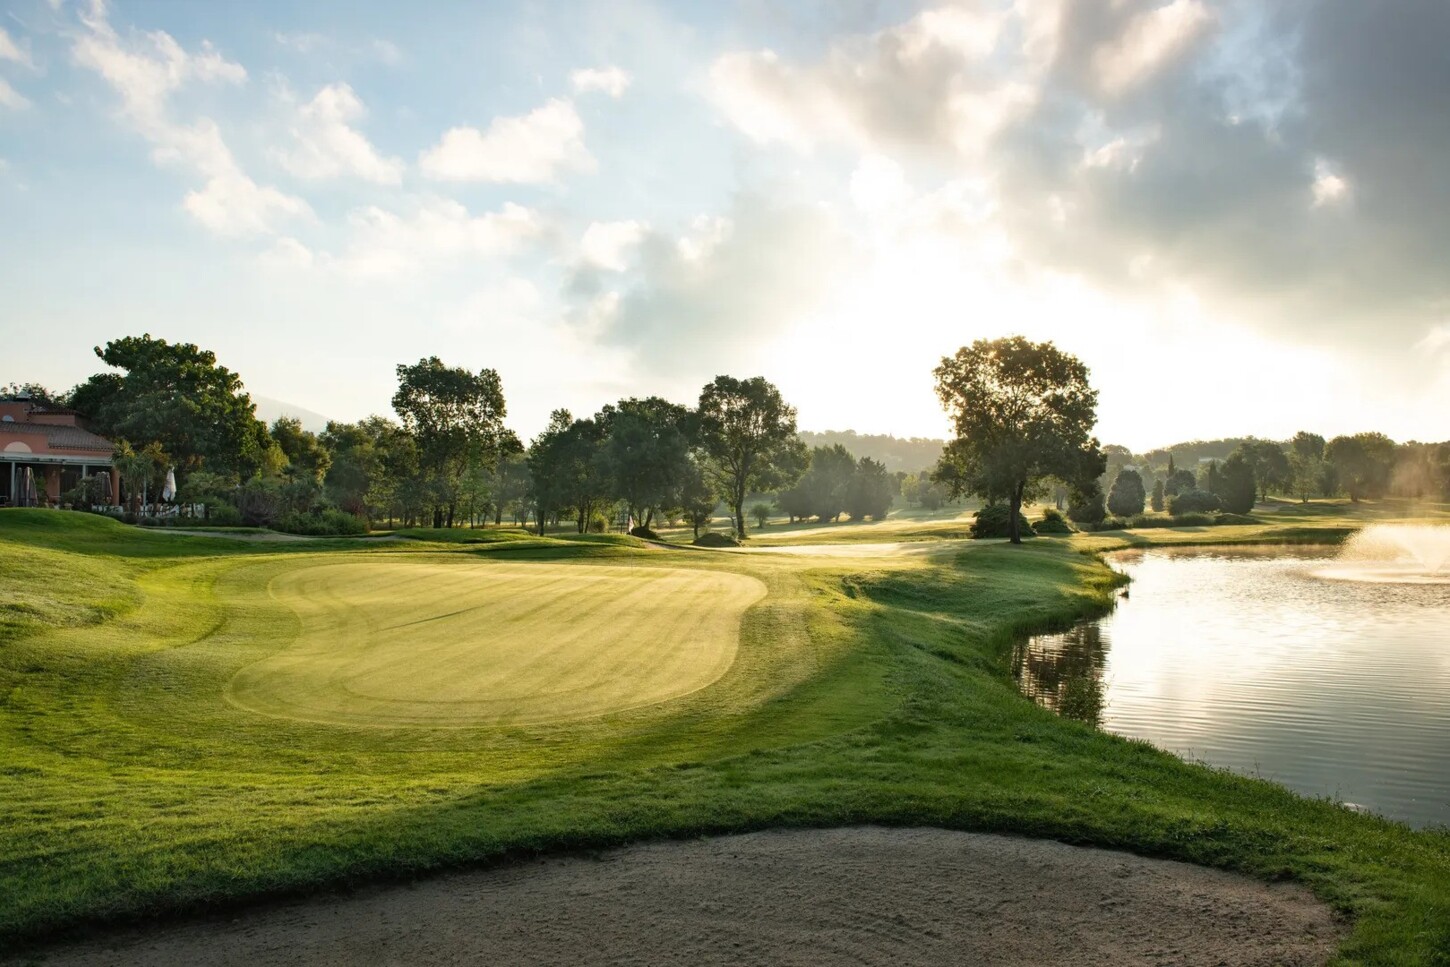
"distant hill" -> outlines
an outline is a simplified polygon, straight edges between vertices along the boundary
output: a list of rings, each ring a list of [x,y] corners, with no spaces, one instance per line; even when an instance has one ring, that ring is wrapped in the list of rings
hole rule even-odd
[[[1196,440],[1176,444],[1151,450],[1142,455],[1150,466],[1166,466],[1171,452],[1175,465],[1183,467],[1194,467],[1200,460],[1210,459],[1222,461],[1241,444],[1254,439],[1252,436],[1242,438],[1229,438],[1207,441]]]
[[[842,431],[798,432],[799,439],[812,447],[840,444],[858,458],[868,457],[884,464],[888,472],[904,471],[913,473],[935,466],[946,441],[928,438],[902,438],[881,434],[859,434],[851,430]]]
[[[257,418],[270,425],[278,418],[284,416],[293,417],[300,421],[304,430],[319,433],[325,430],[329,418],[294,404],[255,394],[250,394],[254,404]]]

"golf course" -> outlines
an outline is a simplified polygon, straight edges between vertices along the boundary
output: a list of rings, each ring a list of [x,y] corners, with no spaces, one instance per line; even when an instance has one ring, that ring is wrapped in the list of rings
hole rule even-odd
[[[1012,544],[968,539],[955,510],[927,519],[848,524],[797,536],[780,526],[742,550],[712,551],[618,535],[533,536],[516,529],[445,531],[446,540],[316,540],[275,543],[138,528],[90,514],[0,509],[0,951],[28,958],[110,926],[167,921],[326,891],[631,844],[768,830],[879,826],[1012,834],[1213,867],[1266,883],[1295,882],[1329,905],[1341,926],[1337,963],[1445,964],[1450,945],[1450,833],[1422,830],[1297,795],[1269,782],[1204,767],[1056,716],[1018,694],[1007,662],[1014,640],[1109,608],[1120,579],[1097,552],[1140,542],[1336,542],[1389,506],[1336,504],[1317,515],[1263,514],[1257,524],[1068,535]]]

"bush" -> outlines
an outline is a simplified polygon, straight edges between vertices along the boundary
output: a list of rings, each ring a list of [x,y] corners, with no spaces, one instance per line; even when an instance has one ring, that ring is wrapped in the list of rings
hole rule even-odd
[[[1107,500],[1108,509],[1117,517],[1130,517],[1143,511],[1145,502],[1145,492],[1140,474],[1136,470],[1123,469],[1116,476]]]
[[[696,546],[711,548],[736,547],[740,546],[740,542],[734,538],[724,534],[712,532],[706,532],[692,542]]]
[[[288,513],[276,519],[272,525],[273,529],[288,533],[310,536],[348,536],[366,534],[368,529],[366,523],[360,519],[337,509],[328,509],[317,513]]]
[[[652,541],[660,541],[661,539],[659,535],[645,526],[641,525],[633,528],[628,532],[631,536]]]
[[[1037,535],[1054,534],[1070,534],[1074,532],[1071,526],[1060,511],[1049,507],[1044,512],[1041,520],[1033,525],[1033,530]]]
[[[1187,490],[1172,497],[1169,502],[1169,512],[1176,517],[1187,513],[1213,513],[1222,510],[1222,502],[1218,495],[1202,490]]]
[[[589,532],[599,534],[607,532],[608,528],[608,519],[601,513],[595,513],[590,519],[588,529]]]
[[[1108,531],[1129,529],[1132,525],[1132,520],[1114,516],[1108,516],[1091,527],[1092,531]]]
[[[1005,503],[995,503],[986,506],[976,513],[970,534],[974,538],[995,538],[1010,537],[1010,509]],[[1023,537],[1030,537],[1034,535],[1032,525],[1018,512],[1019,533]]]
[[[1211,519],[1211,523],[1215,525],[1240,525],[1261,523],[1250,515],[1230,513],[1225,512],[1217,515]]]
[[[211,525],[226,527],[242,525],[242,515],[234,506],[226,503],[219,502],[207,506],[206,515],[206,522]]]
[[[1192,513],[1174,516],[1142,515],[1135,516],[1130,523],[1134,529],[1143,529],[1177,527],[1197,527],[1213,525],[1217,521],[1211,515],[1198,513]]]

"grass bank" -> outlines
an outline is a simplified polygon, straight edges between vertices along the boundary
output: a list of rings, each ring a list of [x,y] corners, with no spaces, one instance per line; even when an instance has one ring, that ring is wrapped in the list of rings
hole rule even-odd
[[[813,827],[870,822],[1018,833],[1187,860],[1270,878],[1299,878],[1356,922],[1341,956],[1344,963],[1444,964],[1450,947],[1450,834],[1420,831],[1294,795],[1272,784],[1184,763],[1171,755],[1058,718],[1016,694],[1007,661],[1015,635],[1065,624],[1109,605],[1116,576],[1099,560],[1070,540],[944,546],[941,554],[851,558],[672,552],[620,540],[510,540],[485,544],[312,542],[266,545],[140,531],[97,519],[42,511],[0,511],[0,817],[0,950],[108,921],[192,911],[367,879],[402,877],[529,853],[782,826]],[[348,726],[260,715],[226,700],[228,686],[242,670],[276,657],[303,638],[305,620],[270,590],[318,565],[427,561],[430,572],[532,562],[569,578],[569,568],[669,568],[736,572],[764,583],[767,596],[743,614],[736,660],[714,685],[663,703],[579,720],[448,728]],[[589,611],[549,598],[559,633],[588,633]]]

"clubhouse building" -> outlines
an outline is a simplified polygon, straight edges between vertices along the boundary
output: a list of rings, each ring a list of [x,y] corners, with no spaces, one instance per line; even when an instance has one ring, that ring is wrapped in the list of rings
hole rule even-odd
[[[83,428],[81,415],[71,410],[44,403],[22,394],[13,396],[0,396],[0,506],[59,506],[61,495],[76,486],[83,477],[103,474],[108,478],[110,503],[117,504],[120,482],[111,460],[114,447],[112,442]]]

